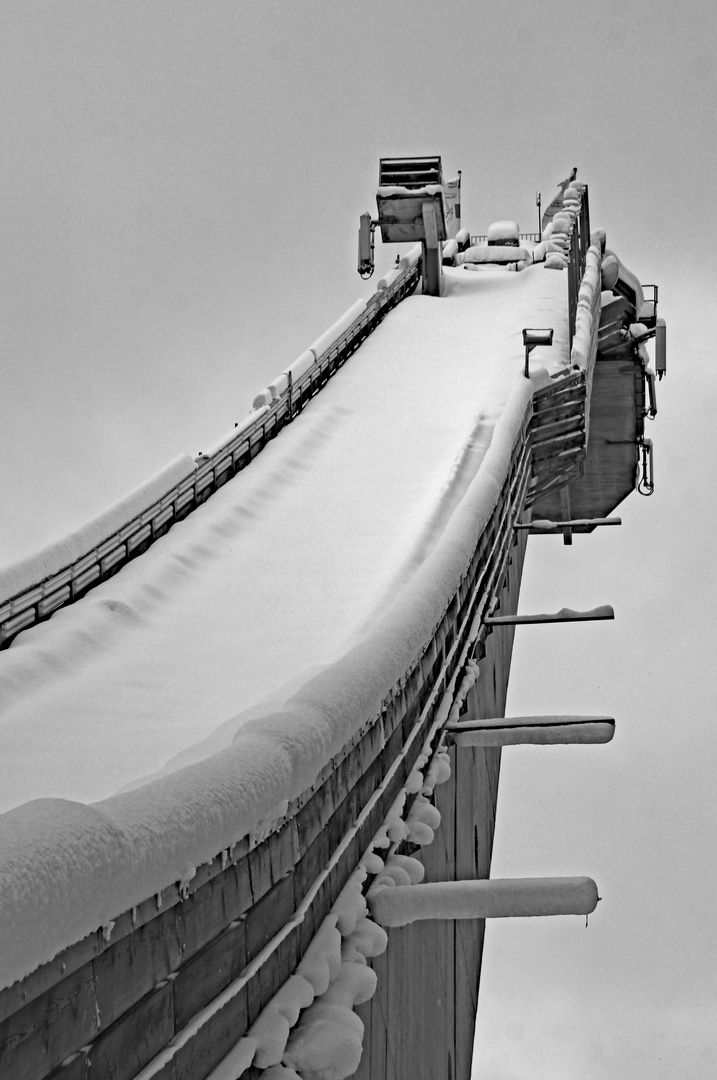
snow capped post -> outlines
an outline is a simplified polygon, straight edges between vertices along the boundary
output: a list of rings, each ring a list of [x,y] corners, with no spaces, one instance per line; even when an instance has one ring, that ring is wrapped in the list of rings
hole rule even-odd
[[[463,722],[449,722],[444,728],[454,744],[460,747],[471,746],[548,745],[589,744],[603,744],[612,740],[615,728],[614,718],[597,716],[555,715],[551,716],[523,716],[508,718],[469,719]]]
[[[599,899],[595,882],[589,877],[556,877],[528,879],[493,879],[385,887],[369,892],[368,899],[372,917],[382,926],[403,926],[416,921],[435,919],[474,919],[560,915],[588,915],[594,911]]]

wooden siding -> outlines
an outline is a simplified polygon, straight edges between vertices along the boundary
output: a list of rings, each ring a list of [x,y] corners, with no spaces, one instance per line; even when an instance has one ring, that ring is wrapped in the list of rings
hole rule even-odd
[[[537,497],[532,505],[535,518],[558,520],[566,517],[591,519],[607,516],[634,490],[638,460],[638,440],[644,436],[645,390],[642,364],[631,342],[625,340],[621,329],[635,317],[625,296],[619,296],[602,309],[598,339],[598,353],[593,375],[589,409],[589,437],[586,456],[572,475],[566,473],[563,484],[557,484]],[[594,526],[577,526],[572,532],[590,532]],[[559,418],[560,413],[546,413],[545,421]]]

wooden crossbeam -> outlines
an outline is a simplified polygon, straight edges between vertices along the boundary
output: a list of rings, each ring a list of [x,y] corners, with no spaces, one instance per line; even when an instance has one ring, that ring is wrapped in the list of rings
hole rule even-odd
[[[573,878],[465,880],[385,887],[368,892],[368,900],[373,920],[384,926],[404,926],[412,922],[429,919],[474,919],[543,916],[566,914],[588,915],[594,911],[599,899],[595,882],[586,876]]]
[[[565,527],[576,528],[622,525],[621,517],[611,517],[609,518],[581,519],[574,519],[563,521],[551,521],[547,519],[539,519],[529,522],[514,522],[514,529],[530,529],[532,534],[544,533],[549,534],[562,531]]]
[[[444,730],[458,747],[473,746],[546,745],[589,744],[600,744],[609,742],[613,738],[615,727],[615,718],[602,716],[560,715],[502,717],[465,720],[446,724]]]
[[[614,609],[609,605],[603,605],[585,612],[564,608],[555,613],[544,613],[529,615],[487,616],[483,619],[484,625],[512,625],[567,622],[607,620],[614,620]]]

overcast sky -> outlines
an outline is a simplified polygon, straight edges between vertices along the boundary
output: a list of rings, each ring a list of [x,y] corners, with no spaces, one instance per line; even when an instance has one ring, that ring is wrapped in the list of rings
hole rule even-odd
[[[358,215],[374,203],[379,156],[442,153],[447,175],[462,168],[464,223],[480,233],[496,218],[515,217],[525,231],[536,227],[535,191],[547,201],[574,164],[589,185],[592,222],[643,282],[657,282],[668,327],[668,378],[660,386],[654,427],[657,491],[650,500],[634,495],[621,509],[624,525],[563,546],[556,537],[530,540],[522,610],[614,603],[617,622],[519,631],[509,711],[606,712],[617,716],[618,734],[608,748],[506,750],[501,784],[494,875],[591,873],[604,897],[587,930],[574,919],[490,925],[481,996],[475,1080],[633,1080],[713,1076],[717,1003],[713,899],[716,892],[712,622],[717,596],[712,554],[715,375],[713,354],[715,217],[715,7],[701,2],[566,3],[561,0],[365,2],[184,2],[180,0],[5,0],[0,9],[0,335],[3,359],[0,565],[19,557],[87,520],[184,450],[196,454],[246,414],[254,395],[354,301],[374,289],[355,274]],[[379,253],[379,268],[393,261],[392,249]]]

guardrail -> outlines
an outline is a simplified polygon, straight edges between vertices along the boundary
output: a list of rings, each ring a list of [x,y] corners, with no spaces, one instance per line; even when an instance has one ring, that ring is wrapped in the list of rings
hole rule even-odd
[[[363,313],[317,357],[315,363],[278,398],[245,419],[231,435],[207,456],[200,456],[192,473],[121,526],[115,529],[80,557],[41,579],[29,582],[12,595],[0,599],[0,649],[6,648],[20,631],[51,616],[55,611],[78,600],[90,589],[116,574],[123,565],[143,552],[238,472],[245,468],[272,438],[300,413],[308,402],[344,364],[394,306],[416,289],[421,274],[420,261],[404,269],[390,285],[370,298]]]

